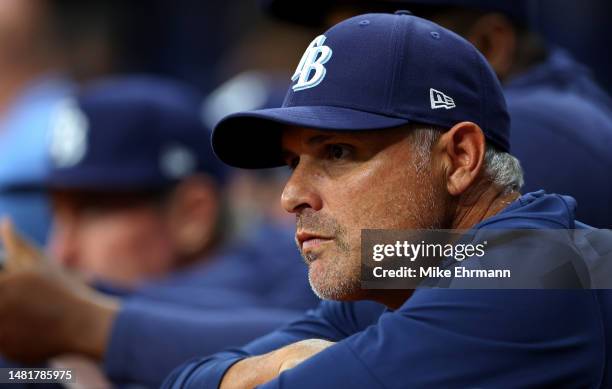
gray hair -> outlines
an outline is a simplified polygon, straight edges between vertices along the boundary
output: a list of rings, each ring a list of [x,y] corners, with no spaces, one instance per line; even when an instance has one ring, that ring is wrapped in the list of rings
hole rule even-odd
[[[488,179],[495,185],[503,189],[504,194],[520,190],[524,183],[523,172],[519,160],[507,152],[501,151],[494,146],[487,142],[484,160],[484,175]],[[415,150],[417,157],[415,162],[417,170],[422,170],[424,166],[429,160],[431,150],[442,134],[440,128],[419,126],[412,129],[411,138],[415,146]]]

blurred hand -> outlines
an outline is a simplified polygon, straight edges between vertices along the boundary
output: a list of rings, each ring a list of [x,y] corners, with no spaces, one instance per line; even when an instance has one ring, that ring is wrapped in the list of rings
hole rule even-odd
[[[0,353],[10,359],[21,363],[36,363],[64,353],[77,353],[100,359],[104,354],[110,330],[118,309],[118,302],[97,292],[45,259],[41,251],[18,235],[8,220],[4,220],[0,225],[0,235],[5,251],[6,258],[4,268],[0,273]]]
[[[74,377],[77,377],[76,382],[63,384],[64,389],[89,389],[93,388],[98,389],[112,389],[113,385],[105,375],[98,362],[79,355],[63,355],[49,361],[48,366],[52,368],[65,369],[72,369]]]

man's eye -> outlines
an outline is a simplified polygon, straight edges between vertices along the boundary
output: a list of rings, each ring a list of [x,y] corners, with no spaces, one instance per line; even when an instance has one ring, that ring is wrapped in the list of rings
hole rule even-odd
[[[341,145],[331,145],[329,146],[328,147],[328,152],[329,158],[335,160],[339,160],[347,158],[350,154],[350,150],[347,146]]]

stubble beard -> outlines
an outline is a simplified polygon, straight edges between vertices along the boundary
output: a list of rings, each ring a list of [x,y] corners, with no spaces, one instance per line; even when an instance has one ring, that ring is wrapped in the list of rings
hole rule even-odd
[[[315,295],[324,300],[347,300],[360,292],[360,270],[359,263],[352,260],[354,255],[348,242],[348,231],[334,219],[327,217],[323,219],[317,215],[309,215],[298,218],[298,229],[307,226],[308,230],[313,231],[333,237],[333,241],[328,243],[335,247],[329,247],[325,253],[317,254],[299,251],[309,268],[308,275],[309,283]],[[315,276],[315,267],[318,271]],[[321,264],[316,261],[323,261]]]
[[[299,217],[297,222],[298,228],[307,225],[309,230],[320,232],[334,237],[333,243],[335,247],[334,253],[327,253],[323,259],[314,254],[300,252],[309,269],[308,276],[310,285],[313,291],[322,300],[351,301],[365,298],[368,292],[361,289],[361,236],[349,237],[348,231],[335,220],[331,218],[321,219],[320,215],[309,215],[305,217]],[[412,224],[421,229],[432,229],[441,228],[443,221],[437,218],[425,218],[424,215],[434,215],[436,208],[441,204],[436,204],[442,188],[436,188],[429,176],[430,170],[427,161],[417,169],[417,179],[422,183],[421,192],[418,200],[420,204],[419,210],[406,210],[405,218],[412,220]],[[316,261],[326,261],[315,265],[323,267],[323,271],[315,277],[312,271]],[[350,241],[355,241],[356,245],[351,248]]]

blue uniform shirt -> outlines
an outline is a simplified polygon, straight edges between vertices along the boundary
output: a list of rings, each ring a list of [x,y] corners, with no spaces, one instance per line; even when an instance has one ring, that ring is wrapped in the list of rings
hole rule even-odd
[[[128,296],[132,300],[155,300],[187,306],[209,308],[228,308],[262,306],[303,310],[313,307],[319,299],[311,292],[307,277],[307,269],[302,260],[293,239],[293,230],[270,223],[263,223],[256,228],[249,239],[229,244],[206,262],[177,272],[157,281],[147,283]]]
[[[577,219],[595,227],[612,228],[612,149],[612,99],[596,85],[587,69],[576,62],[562,50],[557,49],[552,51],[547,61],[509,80],[504,86],[512,128],[511,144],[512,152],[520,161],[525,173],[525,192],[543,189],[552,193],[566,193],[578,200]]]
[[[126,296],[112,330],[104,361],[105,373],[116,383],[127,383],[132,382],[157,387],[176,366],[193,357],[214,353],[231,346],[238,346],[250,341],[300,317],[305,310],[314,307],[319,301],[310,289],[307,278],[307,270],[299,256],[289,230],[269,224],[255,230],[252,239],[222,252],[209,262],[199,267],[178,273],[158,282],[152,283]]]
[[[609,293],[592,290],[484,290],[418,289],[397,311],[376,311],[377,306],[362,307],[362,303],[325,302],[305,317],[238,350],[232,350],[192,361],[174,371],[164,385],[168,388],[216,388],[225,372],[231,365],[248,356],[262,354],[302,339],[317,338],[329,339],[338,342],[260,388],[307,388],[460,388],[471,387],[494,388],[539,387],[609,387],[612,343],[609,332],[612,316],[612,299]],[[571,198],[538,192],[524,195],[499,214],[484,221],[473,228],[507,229],[516,228],[549,229],[573,228],[583,226],[574,221],[574,203]]]

